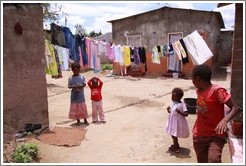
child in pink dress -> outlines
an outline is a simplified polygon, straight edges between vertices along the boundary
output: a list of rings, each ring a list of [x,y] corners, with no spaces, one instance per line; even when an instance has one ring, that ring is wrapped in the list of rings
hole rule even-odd
[[[173,140],[173,145],[169,146],[169,150],[175,152],[179,152],[180,148],[178,141],[178,137],[181,138],[186,138],[190,135],[188,123],[185,117],[189,115],[188,114],[187,108],[184,102],[181,101],[182,98],[184,94],[182,89],[178,88],[174,88],[172,91],[172,103],[171,105],[167,107],[167,111],[169,114],[168,119],[166,123],[165,132],[171,135]]]

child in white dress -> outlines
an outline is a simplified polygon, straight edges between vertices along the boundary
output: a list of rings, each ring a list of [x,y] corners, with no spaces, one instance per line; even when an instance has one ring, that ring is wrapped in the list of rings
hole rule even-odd
[[[178,141],[178,138],[185,138],[189,137],[190,133],[188,123],[185,117],[189,115],[188,114],[187,108],[184,102],[181,101],[182,98],[184,94],[182,89],[178,88],[174,88],[172,91],[172,103],[171,105],[167,107],[167,111],[169,114],[168,119],[166,123],[165,130],[165,132],[171,135],[173,140],[173,145],[169,146],[169,150],[175,152],[179,152],[180,148]]]

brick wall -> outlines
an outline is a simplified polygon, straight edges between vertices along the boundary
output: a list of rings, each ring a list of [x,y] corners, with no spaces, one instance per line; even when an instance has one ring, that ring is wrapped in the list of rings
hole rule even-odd
[[[232,66],[231,81],[231,93],[234,100],[241,106],[243,106],[243,61],[243,3],[236,3],[235,23],[234,35],[233,48]]]
[[[48,116],[48,107],[46,83],[45,72],[44,40],[43,35],[43,12],[41,7],[36,4],[4,4],[3,13],[3,126],[9,126],[16,130],[22,129],[25,122],[26,123],[40,123],[44,126],[49,125]],[[18,22],[20,28],[14,29]]]

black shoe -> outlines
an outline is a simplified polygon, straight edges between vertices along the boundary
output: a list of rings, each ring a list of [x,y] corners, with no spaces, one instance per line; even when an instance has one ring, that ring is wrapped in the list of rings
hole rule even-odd
[[[33,124],[27,123],[29,124],[25,124],[25,128],[24,128],[26,132],[33,132],[35,130],[41,129],[42,127],[42,125],[40,124]]]
[[[84,123],[85,125],[89,125],[89,124],[86,120]]]

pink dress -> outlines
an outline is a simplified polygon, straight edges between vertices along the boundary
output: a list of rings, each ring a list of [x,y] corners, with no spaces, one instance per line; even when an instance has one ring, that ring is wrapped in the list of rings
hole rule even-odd
[[[190,133],[188,123],[185,117],[186,116],[184,116],[177,112],[176,111],[177,108],[182,112],[188,111],[187,110],[185,103],[182,102],[180,103],[173,101],[173,102],[170,106],[170,113],[167,120],[165,128],[165,132],[173,136],[181,138],[185,138],[189,137]]]

